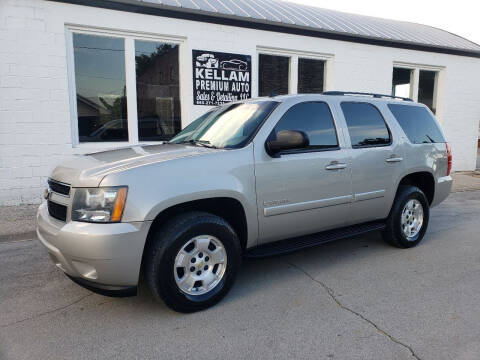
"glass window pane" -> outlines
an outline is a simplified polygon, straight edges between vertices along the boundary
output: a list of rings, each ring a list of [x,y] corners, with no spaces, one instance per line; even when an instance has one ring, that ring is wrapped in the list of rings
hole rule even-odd
[[[311,93],[322,93],[324,84],[324,66],[325,62],[321,60],[298,58],[298,94]]]
[[[204,122],[195,133],[194,138],[200,141],[207,142],[217,147],[224,148],[239,148],[245,146],[249,141],[258,128],[278,104],[277,102],[271,101],[260,101],[256,102],[240,103],[230,105],[225,111],[221,110],[213,116],[208,118],[208,121]]]
[[[79,142],[117,141],[128,141],[127,107],[125,73],[125,63],[124,40],[119,38],[113,38],[81,34],[73,34],[73,39],[78,120]]]
[[[202,124],[204,120],[210,116],[215,110],[215,109],[207,112],[192,122],[173,138],[169,141],[174,142],[179,142],[185,140],[191,136],[196,129]]]
[[[321,149],[334,148],[338,147],[338,143],[333,118],[327,104],[322,102],[308,102],[298,104],[293,106],[284,114],[275,127],[271,136],[276,136],[280,131],[287,130],[293,130],[305,132],[309,139],[309,145],[307,149]]]
[[[181,130],[180,102],[179,89],[179,45],[135,40],[137,99],[139,141],[154,141],[169,140]]]
[[[202,119],[199,125],[195,120],[195,129],[191,130],[187,127],[174,138],[170,141],[176,143],[185,142],[192,145],[222,148],[240,148],[246,145],[254,135],[259,127],[275,108],[279,103],[275,101],[256,100],[243,103],[235,103],[222,106],[218,108]]]
[[[393,68],[392,91],[392,95],[401,97],[410,98],[412,94],[411,95],[412,83],[412,69],[397,68]]]
[[[289,65],[290,59],[289,57],[260,54],[259,57],[259,96],[281,95],[288,94],[289,90]]]
[[[411,142],[415,144],[445,142],[443,135],[437,124],[435,119],[426,108],[418,106],[412,106],[396,104],[388,104],[389,108]]]
[[[434,100],[435,92],[435,81],[437,72],[434,71],[420,70],[419,77],[418,102],[425,104],[434,113],[436,113],[436,105]]]
[[[352,147],[379,146],[389,144],[391,141],[390,134],[383,118],[378,109],[369,103],[365,103],[343,102],[341,105],[348,128],[350,136]]]

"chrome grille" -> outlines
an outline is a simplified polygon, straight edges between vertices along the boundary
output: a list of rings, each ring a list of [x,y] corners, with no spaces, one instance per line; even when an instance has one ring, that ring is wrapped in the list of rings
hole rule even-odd
[[[48,200],[48,211],[50,216],[58,220],[66,222],[67,212],[67,206],[63,205],[53,202],[50,200]]]
[[[48,179],[48,185],[51,191],[67,196],[69,196],[70,192],[70,185],[59,182],[52,179]]]

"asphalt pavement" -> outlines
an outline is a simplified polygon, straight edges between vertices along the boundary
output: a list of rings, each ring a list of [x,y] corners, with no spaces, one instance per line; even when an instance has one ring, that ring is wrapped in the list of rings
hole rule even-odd
[[[173,312],[163,304],[154,301],[145,287],[141,286],[137,297],[120,299],[99,296],[77,286],[56,269],[37,240],[12,241],[0,243],[0,359],[290,359],[433,359],[478,360],[480,354],[480,191],[466,191],[453,194],[443,204],[432,210],[429,229],[423,242],[417,248],[402,250],[387,246],[377,233],[340,241],[284,256],[267,259],[245,261],[237,282],[228,296],[216,306],[203,312],[186,315]]]

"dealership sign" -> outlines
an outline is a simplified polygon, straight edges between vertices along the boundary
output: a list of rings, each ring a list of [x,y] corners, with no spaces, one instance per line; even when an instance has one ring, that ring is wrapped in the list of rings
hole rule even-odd
[[[193,92],[195,105],[219,105],[238,100],[246,99],[251,97],[251,57],[252,56],[208,51],[192,50],[193,76]]]

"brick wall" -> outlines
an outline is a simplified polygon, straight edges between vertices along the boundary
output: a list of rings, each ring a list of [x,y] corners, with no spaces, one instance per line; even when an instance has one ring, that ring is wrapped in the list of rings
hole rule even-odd
[[[38,0],[0,0],[0,205],[39,202],[48,174],[55,165],[67,156],[103,149],[109,145],[72,146],[65,34],[66,24],[169,36],[181,36],[185,41],[180,53],[183,125],[185,125],[209,108],[192,105],[191,49],[197,49],[250,54],[252,58],[252,96],[257,95],[257,47],[268,47],[294,51],[333,54],[333,58],[327,66],[327,90],[345,90],[390,93],[393,62],[404,62],[445,67],[439,101],[439,118],[453,149],[455,170],[470,170],[475,168],[476,145],[480,115],[480,82],[477,75],[480,71],[480,59],[381,47],[275,33],[193,22]]]
[[[57,33],[47,25],[44,1],[28,0],[2,0],[0,4],[0,204],[7,205],[38,202],[48,174],[55,162],[60,161],[63,156],[71,152],[71,139],[68,118],[69,114],[65,46],[65,36],[61,27]]]

